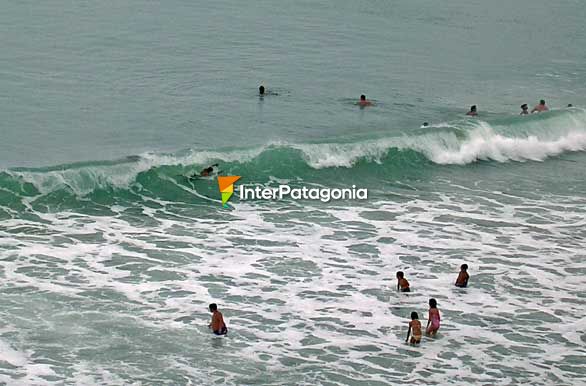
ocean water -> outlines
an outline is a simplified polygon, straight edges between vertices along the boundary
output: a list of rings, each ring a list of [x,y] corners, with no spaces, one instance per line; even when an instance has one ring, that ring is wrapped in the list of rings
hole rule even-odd
[[[447,385],[586,385],[586,67],[586,7],[579,1],[395,1],[199,2],[187,0],[71,2],[6,2],[0,15],[0,137],[0,384],[15,385]],[[270,187],[286,183],[293,187],[368,188],[368,201],[239,200],[239,183]],[[424,338],[418,348],[404,344],[411,311],[417,311],[425,327],[430,297],[437,299],[443,322],[437,338]],[[222,174],[241,176],[228,209],[221,207],[217,181],[185,177],[217,162]],[[227,338],[214,338],[208,329],[210,302],[217,302],[230,329]],[[545,97],[551,112],[519,117],[521,103],[532,106]],[[453,286],[462,262],[469,264],[470,286],[463,290]],[[397,294],[395,272],[403,270],[414,292]],[[376,105],[361,110],[354,102],[364,92]],[[256,89],[262,82],[272,94],[259,99]],[[478,118],[464,116],[471,104],[478,104]]]

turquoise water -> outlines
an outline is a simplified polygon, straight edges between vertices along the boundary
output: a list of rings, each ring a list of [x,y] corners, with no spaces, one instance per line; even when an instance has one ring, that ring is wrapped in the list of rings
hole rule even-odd
[[[585,379],[585,295],[586,133],[585,8],[576,0],[552,5],[544,1],[453,1],[441,4],[427,1],[237,2],[171,2],[14,2],[4,5],[0,18],[3,54],[0,58],[0,307],[0,384],[192,384],[277,385],[487,384],[578,385]],[[225,175],[239,175],[246,185],[343,188],[353,185],[370,190],[367,201],[240,201],[236,193],[229,209],[222,209],[216,180],[185,177],[215,162]],[[414,347],[404,344],[410,312],[417,311],[425,327],[429,297],[437,298],[443,321],[439,336]],[[227,338],[214,339],[207,328],[210,302],[218,303],[231,330]],[[518,117],[522,102],[531,106],[544,97],[552,112]],[[461,263],[470,265],[471,287],[461,290],[452,286]],[[414,290],[409,295],[396,293],[394,274],[402,269]],[[376,105],[361,110],[354,102],[364,92]],[[480,116],[471,120],[464,115],[471,104],[478,105]],[[273,94],[259,99],[257,88],[262,82]]]

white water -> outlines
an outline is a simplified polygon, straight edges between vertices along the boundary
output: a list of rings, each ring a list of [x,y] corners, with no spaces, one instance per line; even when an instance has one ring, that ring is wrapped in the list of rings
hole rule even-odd
[[[416,192],[402,193],[399,202],[372,202],[365,208],[284,204],[238,204],[234,211],[221,211],[210,220],[193,218],[191,210],[160,201],[161,209],[141,208],[149,223],[136,227],[131,211],[119,207],[115,217],[70,213],[40,214],[41,222],[17,219],[4,222],[0,230],[0,254],[5,307],[2,337],[17,334],[11,345],[3,343],[0,362],[12,365],[0,368],[0,378],[10,385],[23,378],[27,383],[50,384],[50,378],[70,383],[128,384],[140,374],[141,379],[231,384],[274,383],[299,384],[365,382],[455,384],[576,384],[585,376],[583,363],[586,322],[584,315],[584,197],[551,195],[544,199],[529,199],[506,193],[449,185],[452,192],[421,199]],[[425,324],[428,298],[437,298],[443,322],[438,339],[425,339],[419,348],[404,345],[409,313],[416,310]],[[206,327],[209,317],[205,307],[211,302],[218,302],[230,329],[229,337],[218,342],[212,339]],[[415,291],[408,295],[395,292],[394,272],[403,270]],[[461,263],[470,265],[470,287],[462,290],[452,286]],[[20,312],[16,306],[24,290],[28,294]],[[116,361],[118,347],[127,347],[125,355]]]

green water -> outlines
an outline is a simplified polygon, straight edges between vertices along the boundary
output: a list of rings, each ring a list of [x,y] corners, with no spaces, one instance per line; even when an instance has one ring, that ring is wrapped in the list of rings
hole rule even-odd
[[[221,2],[8,2],[0,14],[2,43],[0,75],[0,384],[207,385],[288,385],[485,384],[577,385],[585,379],[584,285],[586,123],[584,6],[578,1],[455,1],[436,3],[427,1]],[[239,201],[239,184],[270,187],[367,188],[368,201]],[[437,298],[442,319],[439,336],[414,347],[404,344],[410,312],[417,311],[425,328],[429,297]],[[216,179],[192,179],[188,177],[215,162],[223,175],[241,175],[228,209],[222,208]],[[228,324],[229,336],[215,339],[207,328],[210,302],[217,302]],[[551,112],[519,117],[520,104],[534,105],[543,97]],[[452,285],[463,262],[470,266],[470,287],[459,290]],[[414,291],[408,295],[396,293],[395,271],[404,271]],[[362,110],[355,103],[362,92],[375,104]],[[464,116],[471,104],[478,104],[478,118]],[[263,83],[271,93],[260,99],[257,88]]]

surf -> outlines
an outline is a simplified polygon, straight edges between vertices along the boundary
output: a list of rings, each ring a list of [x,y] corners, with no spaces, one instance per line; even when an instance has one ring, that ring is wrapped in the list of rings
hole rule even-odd
[[[26,197],[68,195],[78,198],[99,194],[103,196],[126,194],[129,198],[137,195],[164,196],[172,200],[192,190],[205,193],[218,189],[212,182],[195,184],[187,178],[210,164],[220,163],[224,174],[245,176],[250,181],[266,183],[276,178],[317,182],[326,175],[359,180],[373,173],[377,175],[388,173],[398,178],[415,174],[422,170],[450,165],[466,166],[479,162],[540,162],[566,153],[586,150],[586,110],[578,109],[527,117],[507,117],[494,121],[472,120],[468,119],[432,125],[426,128],[403,131],[401,135],[366,139],[361,141],[314,143],[271,142],[259,147],[247,149],[218,149],[214,150],[188,149],[172,154],[147,153],[118,160],[87,162],[41,168],[16,168],[0,171],[0,204],[9,205]],[[176,189],[176,194],[165,194]]]

